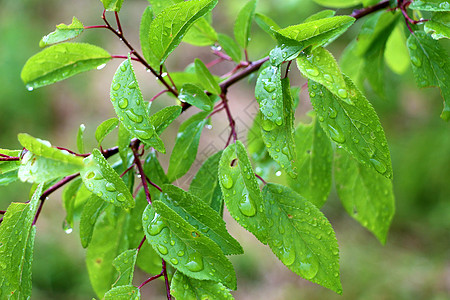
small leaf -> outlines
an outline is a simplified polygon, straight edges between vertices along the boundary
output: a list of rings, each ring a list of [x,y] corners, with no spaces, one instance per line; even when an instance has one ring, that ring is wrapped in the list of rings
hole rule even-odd
[[[181,106],[177,105],[173,105],[175,106],[169,106],[164,108],[150,116],[150,121],[154,126],[157,134],[159,135],[180,115],[182,110]]]
[[[355,6],[363,2],[362,0],[312,0],[315,2],[323,6],[328,7],[339,8],[343,8]]]
[[[186,33],[194,22],[212,10],[219,0],[200,0],[195,1],[181,2],[166,8],[160,13],[156,17],[151,24],[149,38],[150,36],[150,45],[152,50],[161,65],[175,49],[179,44]]]
[[[241,61],[242,54],[238,44],[230,37],[228,35],[222,34],[218,34],[218,40],[219,44],[222,48],[225,53],[230,56],[232,60],[238,63]]]
[[[301,122],[295,131],[295,142],[297,149],[297,155],[295,161],[295,165],[298,171],[298,177],[294,179],[289,178],[289,186],[295,191],[320,209],[326,201],[330,191],[332,179],[331,173],[332,169],[332,164],[333,152],[330,141],[320,126],[316,116],[310,124],[302,124]]]
[[[104,201],[92,193],[91,196],[87,199],[86,203],[83,207],[82,213],[81,214],[79,228],[80,226],[80,237],[83,248],[87,248],[91,240],[95,225],[100,215],[105,209],[109,205]]]
[[[148,0],[151,6],[154,11],[155,15],[161,14],[160,13],[161,11],[168,7],[173,5],[185,1],[183,0]]]
[[[214,45],[218,41],[218,37],[217,33],[207,20],[204,18],[200,18],[191,27],[183,38],[183,42],[185,42],[195,46],[209,46]]]
[[[409,58],[409,54],[406,45],[406,39],[401,27],[399,23],[389,37],[386,44],[386,48],[384,54],[384,58],[386,63],[391,70],[396,73],[400,75],[405,73],[408,69],[410,64]]]
[[[120,286],[114,287],[105,294],[104,300],[139,300],[140,298],[140,291],[137,287],[130,285],[122,285],[124,286]]]
[[[275,39],[275,35],[274,35],[273,31],[280,29],[279,25],[273,20],[269,17],[265,15],[260,13],[256,13],[254,18],[256,23],[260,28],[271,36],[271,37]]]
[[[246,49],[250,39],[250,35],[251,25],[254,17],[257,1],[258,0],[251,0],[246,3],[239,12],[236,21],[234,25],[234,34],[235,38],[238,43],[242,48]]]
[[[106,11],[112,11],[119,12],[121,8],[124,1],[125,0],[101,0]]]
[[[268,244],[276,256],[292,271],[304,278],[334,291],[339,294],[343,294],[339,276],[339,250],[334,231],[330,223],[317,207],[290,189],[281,185],[269,183],[263,189],[263,197],[265,201],[266,213],[269,223],[268,231],[269,235]]]
[[[438,12],[434,14],[433,15],[430,20],[425,23],[424,29],[427,34],[431,33],[431,37],[436,40],[444,38],[450,39],[450,14],[442,12]]]
[[[293,178],[297,177],[297,172],[293,165],[296,155],[294,136],[294,111],[292,99],[290,92],[290,87],[289,78],[281,80],[282,87],[283,107],[284,110],[282,123],[281,124],[273,122],[262,115],[261,118],[261,134],[270,156]]]
[[[135,206],[134,200],[128,188],[124,182],[106,160],[98,149],[94,149],[91,155],[84,159],[85,165],[86,165],[85,169],[80,172],[80,174],[85,185],[90,191],[105,201],[111,203],[116,206],[127,208]]]
[[[264,205],[261,193],[254,173],[246,151],[244,145],[238,140],[235,144],[231,144],[224,150],[219,163],[219,180],[226,205],[232,217],[242,226],[253,234],[265,245],[267,241],[267,220],[264,214]]]
[[[27,88],[29,90],[52,84],[70,77],[82,72],[97,68],[107,63],[111,58],[110,54],[101,48],[93,45],[82,43],[65,43],[52,46],[45,49],[31,57],[26,63],[22,70],[21,77]]]
[[[190,277],[201,280],[208,280],[219,281],[229,288],[236,289],[236,279],[234,270],[232,264],[224,255],[218,246],[210,239],[206,237],[198,230],[187,222],[161,201],[155,201],[152,206],[148,206],[143,215],[143,225],[147,240],[161,257],[169,264],[181,272]],[[169,244],[164,244],[165,240]]]
[[[198,80],[201,82],[203,87],[208,91],[213,94],[219,95],[221,93],[221,89],[218,83],[217,83],[212,75],[208,69],[204,64],[202,61],[197,58],[195,60],[195,71],[197,75]]]
[[[16,170],[20,167],[20,161],[0,161],[0,175]],[[21,150],[15,150],[1,149],[0,147],[0,154],[2,154],[13,157],[19,157],[21,152]]]
[[[284,113],[283,108],[283,98],[281,80],[281,68],[279,67],[269,66],[262,70],[257,80],[255,91],[255,97],[259,104],[261,113],[269,120],[273,122],[278,125],[282,125]]]
[[[120,121],[124,124],[126,129],[134,136],[138,138],[148,146],[155,148],[159,152],[165,153],[164,144],[156,133],[155,129],[149,118],[148,112],[144,103],[141,91],[138,84],[131,62],[130,57],[120,65],[115,74],[111,85],[110,94],[112,104]]]
[[[177,299],[190,300],[215,299],[226,300],[230,300],[234,299],[230,292],[220,283],[212,281],[201,280],[197,280],[184,275],[178,271],[174,275],[171,284],[170,288],[171,292]]]
[[[204,126],[206,125],[207,119],[205,119],[208,113],[206,112],[202,112],[185,121],[180,127],[174,147],[170,158],[167,176],[168,176],[170,183],[186,174],[195,160],[197,153],[200,137]]]
[[[205,111],[211,111],[213,108],[213,104],[210,98],[205,94],[204,90],[197,86],[196,85],[187,83],[183,85],[178,96],[181,101],[188,103],[201,109]]]
[[[192,180],[189,188],[189,192],[203,200],[207,204],[222,216],[223,214],[223,199],[221,190],[218,179],[218,170],[220,158],[222,154],[222,150],[213,155],[208,158],[202,165]]]
[[[62,24],[56,26],[56,30],[43,37],[39,43],[39,47],[43,48],[50,45],[66,41],[74,38],[78,36],[83,32],[84,28],[83,24],[74,16],[70,25]]]
[[[109,134],[118,126],[119,122],[120,121],[116,118],[112,118],[102,122],[97,128],[95,133],[95,137],[99,145],[101,144],[105,137]]]
[[[80,153],[85,153],[84,140],[84,132],[86,128],[84,124],[81,124],[79,127],[79,129],[77,135],[77,148]]]
[[[127,250],[123,252],[115,258],[112,264],[115,267],[119,274],[119,277],[113,285],[113,287],[128,285],[131,285],[133,280],[134,267],[135,267],[138,250],[136,249],[130,249],[132,250]]]
[[[385,244],[387,235],[395,210],[395,201],[393,192],[392,181],[382,176],[376,172],[360,164],[347,153],[341,149],[337,149],[336,153],[334,173],[337,191],[340,199],[348,214],[372,232],[379,240],[383,244]]]
[[[407,41],[408,48],[411,59],[412,68],[416,83],[420,88],[433,86],[437,86],[441,89],[441,94],[444,100],[444,108],[441,115],[441,118],[446,121],[450,121],[450,83],[448,79],[450,76],[450,65],[449,58],[446,51],[439,45],[439,43],[423,32],[418,31],[410,35]]]
[[[222,250],[225,255],[238,254],[242,254],[243,250],[239,243],[229,234],[225,226],[225,223],[220,215],[215,211],[206,203],[199,198],[173,185],[165,185],[162,187],[163,193],[160,198],[160,200],[180,216],[188,221],[188,223],[197,228],[202,232],[202,234],[214,241]]]
[[[388,178],[392,178],[392,169],[390,155],[385,135],[377,115],[372,106],[360,91],[355,87],[353,83],[348,77],[344,76],[346,83],[348,92],[348,96],[353,105],[349,104],[333,94],[321,85],[310,80],[308,83],[310,94],[311,102],[317,114],[321,125],[327,136],[354,156],[360,162],[367,165],[382,174]]]
[[[18,180],[18,172],[16,169],[15,171],[11,171],[6,173],[0,174],[0,186],[5,186],[9,184]]]
[[[326,18],[329,18],[334,16],[336,12],[332,10],[323,10],[310,16],[304,20],[304,23],[310,22]]]
[[[297,58],[301,51],[302,51],[303,47],[295,44],[290,43],[288,44],[282,44],[281,46],[277,46],[269,53],[270,59],[270,63],[272,66],[279,67],[283,62],[292,60]]]
[[[64,189],[62,197],[63,202],[63,206],[66,211],[65,225],[69,227],[67,228],[73,228],[74,224],[75,201],[77,198],[77,194],[79,190],[82,185],[82,181],[79,177],[73,181]]]
[[[415,0],[409,5],[408,9],[427,11],[450,11],[450,4],[448,1],[436,0]]]

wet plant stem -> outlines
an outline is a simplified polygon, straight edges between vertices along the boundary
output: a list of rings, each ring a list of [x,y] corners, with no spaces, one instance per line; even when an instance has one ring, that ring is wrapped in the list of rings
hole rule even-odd
[[[134,156],[134,160],[136,167],[137,165],[138,170],[145,193],[147,201],[150,205],[152,203],[150,194],[146,178],[145,172],[144,172],[142,164],[140,160],[140,154],[139,156],[138,151],[139,143],[137,142],[133,144],[132,143],[131,148]]]

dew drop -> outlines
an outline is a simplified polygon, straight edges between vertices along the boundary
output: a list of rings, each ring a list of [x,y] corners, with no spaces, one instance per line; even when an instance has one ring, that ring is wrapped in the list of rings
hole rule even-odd
[[[306,73],[307,73],[312,76],[314,76],[314,77],[319,75],[320,73],[318,69],[314,67],[310,68],[308,68],[306,69]]]
[[[335,125],[328,124],[328,128],[331,138],[336,142],[340,143],[344,143],[346,140],[346,139],[342,131],[342,130],[337,124]]]
[[[157,247],[158,253],[159,251],[162,255],[166,255],[168,253],[168,249],[163,245],[158,245]]]
[[[275,121],[275,123],[279,126],[281,126],[283,123],[283,121],[281,117],[278,117]]]
[[[135,89],[137,85],[136,86],[136,81],[133,81],[131,82],[126,86],[130,89]]]
[[[107,183],[106,183],[105,187],[107,191],[112,192],[116,191],[115,185],[113,183],[109,182]]]
[[[325,80],[327,80],[329,82],[333,82],[334,81],[331,75],[327,74],[324,74],[323,76]]]
[[[299,265],[300,270],[302,277],[309,280],[315,277],[317,273],[319,268],[319,264],[315,256],[311,253],[308,254],[300,258],[301,261]]]
[[[95,172],[91,171],[87,173],[85,177],[87,179],[91,179],[95,177]]]
[[[32,86],[28,85],[27,84],[26,89],[29,91],[33,91],[34,89]]]
[[[125,65],[126,60],[124,63],[122,63],[120,67],[121,71],[125,72],[127,69],[128,68],[127,65]]]
[[[203,260],[201,256],[197,253],[195,252],[190,254],[189,255],[188,260],[185,266],[187,267],[187,269],[193,272],[198,272],[202,270],[203,270],[204,266],[203,265]]]
[[[68,220],[64,220],[63,223],[63,229],[66,234],[68,234],[72,233],[73,229],[67,221]]]
[[[120,89],[121,85],[120,83],[117,83],[113,85],[112,88],[114,91],[118,91]]]
[[[160,233],[165,226],[164,222],[163,222],[161,217],[157,214],[156,213],[153,219],[148,227],[148,233],[153,236],[154,236]]]
[[[227,174],[223,174],[223,176],[221,176],[221,182],[223,186],[224,187],[228,189],[230,189],[232,188],[234,183],[232,177]]]
[[[138,123],[142,123],[143,119],[143,117],[142,116],[135,113],[133,109],[130,109],[125,112],[129,119],[133,121],[134,122]],[[120,107],[120,102],[119,105]]]
[[[281,252],[281,255],[280,260],[287,266],[289,266],[293,264],[296,256],[294,251],[292,249],[286,248],[284,247]]]
[[[173,265],[177,265],[178,263],[178,259],[176,258],[171,258],[170,261]]]
[[[117,201],[122,202],[124,202],[126,199],[125,195],[121,193],[118,193],[116,197]]]
[[[270,120],[268,119],[264,119],[262,122],[262,126],[263,130],[268,131],[269,131],[273,130],[276,126],[276,124]]]
[[[179,250],[177,253],[178,256],[181,257],[185,255],[183,254],[185,254],[183,250]]]
[[[242,195],[242,196],[239,202],[238,207],[242,214],[246,216],[251,217],[255,215],[256,213],[256,207],[253,201],[249,195],[247,190],[245,188]]]
[[[106,65],[107,64],[102,64],[98,66],[97,69],[98,70],[99,70],[103,69]]]
[[[411,43],[409,46],[410,49],[412,50],[416,50],[417,49],[417,45],[415,43]]]
[[[337,92],[338,96],[342,98],[346,98],[348,97],[348,93],[347,90],[343,89],[339,89]]]
[[[269,82],[265,82],[263,85],[265,90],[269,93],[273,93],[271,92],[275,91],[276,87],[275,83]]]
[[[138,138],[145,140],[150,139],[152,135],[146,131],[140,130],[134,130],[134,132]]]
[[[373,158],[369,160],[374,167],[380,174],[384,174],[387,170],[387,169],[384,163]]]
[[[412,58],[411,56],[411,62],[417,67],[421,67],[422,65],[422,64],[421,60],[417,57],[413,56]]]
[[[337,116],[337,110],[332,107],[329,107],[329,114],[328,114],[330,118],[335,119]]]
[[[121,109],[125,109],[128,105],[128,99],[126,98],[121,98],[118,103],[118,105]]]

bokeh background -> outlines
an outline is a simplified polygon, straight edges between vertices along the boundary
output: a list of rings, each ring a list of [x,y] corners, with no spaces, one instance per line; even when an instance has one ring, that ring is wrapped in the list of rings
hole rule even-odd
[[[396,198],[396,212],[386,245],[382,246],[371,234],[346,214],[334,190],[323,210],[335,229],[340,249],[343,297],[300,278],[283,266],[270,251],[227,216],[228,228],[244,247],[246,254],[232,258],[238,277],[238,291],[233,293],[237,299],[436,299],[450,299],[450,124],[438,118],[443,104],[437,88],[420,90],[414,86],[411,69],[401,76],[386,69],[387,99],[380,99],[368,89],[367,94],[379,115],[389,142],[394,170],[394,187]],[[94,147],[94,130],[102,121],[115,116],[109,100],[109,86],[114,73],[121,60],[113,60],[102,70],[85,73],[51,86],[28,92],[20,79],[20,71],[27,59],[40,50],[38,44],[41,37],[54,29],[56,24],[71,22],[72,16],[76,16],[86,25],[101,25],[102,4],[97,0],[66,1],[62,0],[0,0],[0,148],[16,149],[20,147],[15,136],[22,131],[50,141],[55,145],[75,149],[76,133],[81,122],[86,125],[87,149]],[[84,252],[79,241],[77,228],[69,235],[62,228],[64,214],[59,194],[54,194],[46,204],[39,220],[33,269],[33,299],[91,299],[95,296],[90,286],[84,261]],[[257,10],[270,16],[283,27],[299,23],[310,14],[323,9],[309,0],[260,0]],[[229,92],[232,112],[238,123],[239,136],[245,139],[246,132],[257,108],[253,93],[254,80],[249,79],[234,85]],[[205,129],[194,171],[213,150],[223,149],[228,132],[225,114],[217,114],[210,129]],[[139,49],[139,43],[137,35],[141,13],[148,3],[144,0],[126,0],[120,15],[126,36]],[[208,47],[198,48],[184,44],[169,58],[168,71],[181,71],[197,56],[207,63],[215,58]],[[244,0],[221,0],[215,10],[213,24],[217,31],[232,35],[233,22]],[[90,42],[103,47],[114,55],[127,55],[127,50],[108,30],[94,29],[85,32],[77,41]],[[256,60],[266,55],[275,43],[255,25],[249,48],[250,59]],[[0,189],[0,209],[5,209],[11,201],[27,201],[29,185],[15,183]],[[145,98],[149,98],[162,89],[150,74],[136,64],[137,74]],[[347,43],[355,37],[362,22],[358,21],[354,27],[328,47],[337,58]],[[164,299],[161,282],[155,282],[142,289],[144,299]],[[169,150],[173,147],[178,124],[197,110],[191,108],[163,137]],[[300,120],[311,107],[305,93],[300,95],[300,104],[297,113]],[[292,67],[291,83],[300,86],[305,82]],[[212,69],[218,75],[225,73],[233,67],[225,63]],[[154,104],[160,106],[175,102],[169,96],[162,96]],[[176,183],[185,188],[191,179],[191,172]],[[170,151],[160,157],[165,169],[170,155]],[[136,283],[143,281],[148,275],[137,272]],[[113,145],[115,138],[110,137],[104,146]],[[337,14],[348,14],[352,10],[340,10]],[[449,49],[448,41],[443,41],[443,46]]]

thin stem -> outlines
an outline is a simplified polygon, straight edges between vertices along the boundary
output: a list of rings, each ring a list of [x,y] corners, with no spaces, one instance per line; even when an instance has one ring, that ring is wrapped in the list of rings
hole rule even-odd
[[[175,84],[171,77],[169,72],[167,70],[166,74],[175,90],[176,92],[177,90],[176,85]]]
[[[114,12],[115,14],[116,23],[118,28],[118,32],[121,36],[123,33],[123,32],[119,18],[118,13],[117,11]]]
[[[158,98],[158,97],[167,92],[168,92],[170,91],[166,89],[164,90],[159,92],[148,101],[151,102],[152,102]]]
[[[92,26],[84,26],[84,29],[89,29],[104,28],[108,28],[108,26],[106,25],[96,25]]]
[[[7,212],[4,210],[0,210],[0,214],[5,214]]]
[[[144,237],[141,241],[137,249],[138,251],[138,253],[146,240],[146,236],[144,234]]]
[[[121,177],[122,177],[130,171],[135,165],[135,163],[134,163],[124,171],[120,176]]]
[[[289,77],[288,76],[289,71],[292,61],[291,59],[288,63],[287,67],[286,67],[284,79],[285,78]]]
[[[128,59],[128,56],[122,55],[111,55],[112,58],[127,59]],[[137,58],[135,57],[131,57],[130,56],[131,60],[140,62],[141,61]]]
[[[167,273],[166,263],[164,259],[162,261],[162,271],[164,275],[166,290],[167,299],[170,300],[172,299],[170,291],[170,286]]]
[[[246,62],[251,62],[249,60],[248,53],[247,49],[244,49],[244,51]]]
[[[382,9],[389,7],[390,1],[388,0],[384,0],[372,6],[356,10],[354,10],[350,16],[355,18],[356,19],[362,18],[363,17],[367,15]]]
[[[213,53],[220,58],[224,59],[222,60],[232,61],[232,58],[226,54],[221,52],[222,51],[219,51],[215,49],[214,48]]]
[[[160,192],[162,192],[162,190],[158,185],[153,182],[146,176],[145,177],[148,183],[154,187]]]
[[[132,148],[135,163],[138,169],[138,171],[141,177],[141,179],[144,189],[147,201],[150,205],[152,203],[151,198],[151,197],[146,179],[146,176],[141,163],[139,155],[137,152],[138,150],[138,146],[133,145]]]
[[[140,285],[139,284],[138,289],[140,289],[148,283],[164,275],[163,270],[162,272],[149,278]]]
[[[215,114],[223,110],[225,107],[224,108],[222,101],[205,119],[207,119],[214,115]]]
[[[0,157],[0,161],[19,161],[20,159],[20,157]]]
[[[218,58],[212,61],[207,64],[206,65],[207,68],[210,68],[215,65],[225,60],[221,57]]]
[[[229,144],[231,140],[231,135],[234,139],[235,142],[237,139],[237,134],[235,126],[235,121],[231,114],[230,107],[229,109],[228,103],[228,99],[227,99],[225,94],[223,92],[220,96],[222,100],[223,105],[227,115],[227,117],[229,121],[229,125],[231,130],[230,135],[227,142],[225,147],[227,147]]]
[[[262,177],[257,174],[255,174],[255,177],[259,179],[261,182],[262,180],[262,182],[265,186],[267,183]]]

